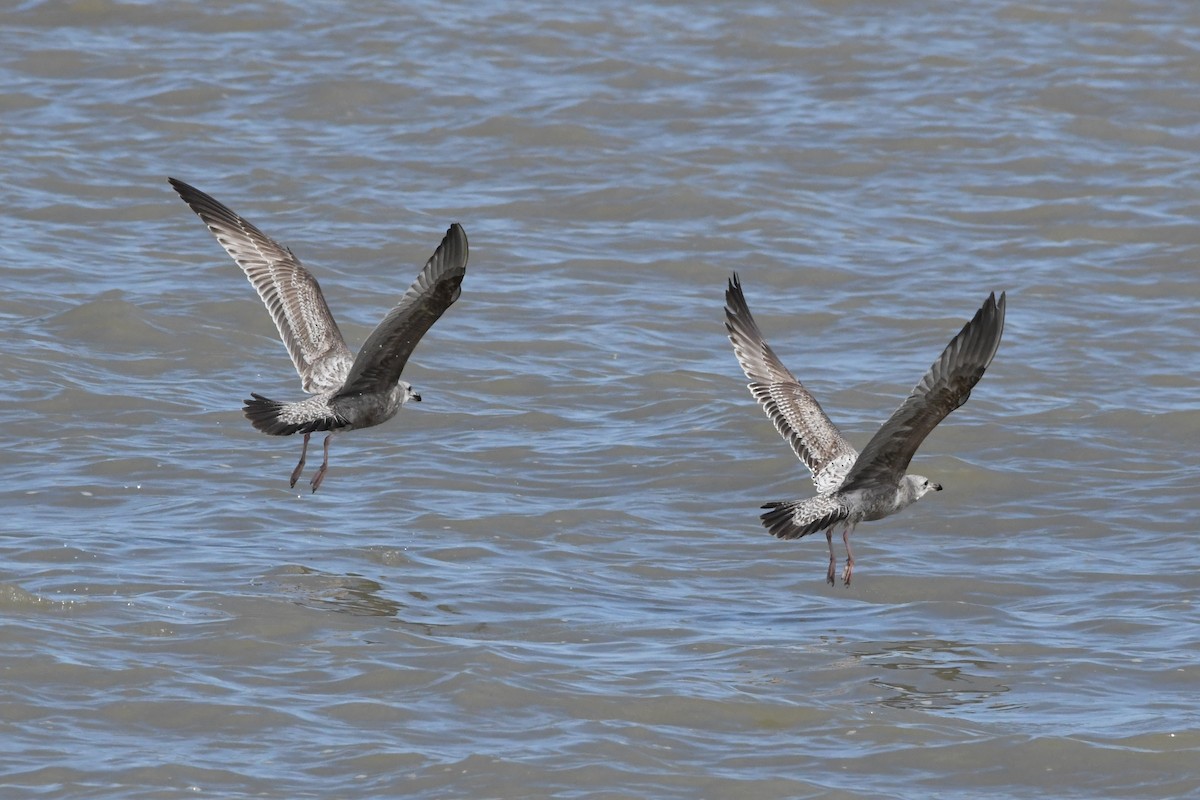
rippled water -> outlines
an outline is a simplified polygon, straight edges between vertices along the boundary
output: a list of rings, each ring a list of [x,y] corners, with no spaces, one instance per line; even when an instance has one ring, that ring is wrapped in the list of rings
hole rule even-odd
[[[990,798],[1190,797],[1200,793],[1198,399],[1200,5],[1184,0],[1042,3],[324,3],[167,4],[91,1],[10,6],[0,27],[0,167],[5,175],[0,270],[2,467],[0,793],[11,797]],[[396,300],[452,220],[463,222],[473,247],[462,297],[422,343],[405,373],[425,398],[386,425],[336,438],[327,479],[317,496],[286,489],[300,442],[259,436],[238,410],[248,391],[297,398],[300,387],[268,317],[239,271],[165,182],[173,174],[211,193],[293,248],[316,273],[353,347]],[[748,394],[721,325],[724,282],[735,269],[773,346],[860,447],[992,289],[1010,293],[1006,340],[972,398],[926,441],[913,466],[948,487],[903,514],[858,528],[854,586],[826,587],[824,541],[775,542],[757,524],[761,502],[808,494],[807,476]]]

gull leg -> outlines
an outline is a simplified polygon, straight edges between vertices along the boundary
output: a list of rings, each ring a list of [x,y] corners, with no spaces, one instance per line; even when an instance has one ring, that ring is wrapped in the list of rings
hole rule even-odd
[[[836,559],[832,543],[832,528],[826,530],[826,535],[830,558],[827,574],[827,583],[832,586],[835,585],[835,577]]]
[[[306,455],[311,433],[304,433],[303,446],[299,462],[291,474],[290,483],[290,487],[294,487],[300,476],[305,463]]]
[[[850,543],[850,537],[853,532],[855,525],[848,523],[844,526],[843,535],[843,541],[846,547],[847,555],[845,567],[842,576],[843,583],[846,587],[850,585],[854,562],[854,559]]]
[[[323,462],[312,480],[312,492],[315,493],[322,482],[328,466],[328,458],[330,441],[333,435],[332,432],[326,436],[323,444],[324,454]]]

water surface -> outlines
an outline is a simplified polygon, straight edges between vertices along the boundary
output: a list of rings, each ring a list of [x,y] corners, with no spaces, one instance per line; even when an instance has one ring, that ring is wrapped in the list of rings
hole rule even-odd
[[[0,416],[5,432],[0,540],[2,787],[12,797],[857,798],[1192,797],[1200,790],[1197,455],[1200,421],[1197,363],[1200,6],[1183,1],[929,3],[357,3],[23,3],[4,12],[0,51],[4,239],[0,243]],[[407,286],[452,220],[464,223],[472,250],[462,297],[422,342],[405,374],[425,399],[383,426],[336,438],[326,482],[316,496],[286,487],[300,441],[258,435],[238,410],[250,391],[298,398],[299,384],[267,314],[238,270],[166,183],[167,174],[195,183],[291,247],[318,276],[346,336],[355,348]],[[824,541],[774,542],[757,523],[760,503],[809,494],[807,476],[750,398],[722,328],[723,285],[735,269],[773,346],[860,448],[991,290],[1010,293],[1005,342],[970,401],[928,438],[913,466],[948,488],[900,515],[858,528],[854,586],[826,587]]]

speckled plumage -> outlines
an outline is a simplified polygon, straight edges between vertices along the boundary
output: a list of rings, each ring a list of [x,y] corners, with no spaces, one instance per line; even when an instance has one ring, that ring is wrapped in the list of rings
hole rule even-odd
[[[899,511],[941,486],[922,476],[905,474],[911,459],[926,436],[952,411],[964,403],[995,355],[1003,332],[1006,297],[991,294],[970,322],[954,337],[905,401],[880,428],[860,454],[848,444],[815,399],[782,364],[762,336],[746,304],[738,275],[731,277],[726,293],[726,328],[741,367],[750,380],[749,388],[782,436],[811,471],[818,494],[808,499],[768,503],[762,516],[763,525],[778,538],[795,539],[824,529],[831,554],[826,580],[833,585],[836,563],[831,539],[835,527],[841,523],[847,556],[842,582],[849,585],[854,563],[849,538],[858,522],[881,519]]]
[[[315,279],[291,252],[212,197],[172,177],[170,183],[243,270],[270,313],[301,380],[302,388],[314,396],[295,402],[277,402],[253,392],[245,404],[245,414],[256,429],[272,435],[305,434],[302,455],[290,481],[294,486],[304,466],[310,434],[328,430],[324,446],[325,459],[311,482],[315,493],[327,471],[329,443],[332,433],[377,425],[393,417],[405,402],[421,398],[399,377],[416,344],[448,307],[459,298],[468,256],[468,243],[462,227],[454,222],[431,258],[398,303],[371,333],[356,357],[349,350]]]
[[[748,308],[736,274],[731,280],[726,295],[726,327],[740,365],[751,382],[748,387],[783,438],[789,443],[798,457],[809,469],[818,492],[829,491],[839,486],[859,454],[843,437],[816,400],[782,363],[764,339]]]

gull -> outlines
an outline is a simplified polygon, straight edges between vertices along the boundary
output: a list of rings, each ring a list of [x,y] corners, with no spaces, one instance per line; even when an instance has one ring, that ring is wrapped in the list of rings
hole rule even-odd
[[[964,404],[996,354],[1004,327],[1005,293],[997,300],[992,292],[971,320],[954,337],[907,398],[874,435],[860,454],[848,443],[817,401],[781,362],[764,339],[747,306],[737,274],[732,275],[726,293],[726,329],[750,390],[779,432],[810,471],[818,494],[808,499],[767,503],[761,521],[774,537],[793,540],[824,529],[830,553],[827,582],[834,586],[836,560],[831,537],[840,523],[847,555],[842,577],[843,585],[850,585],[854,561],[849,539],[858,522],[878,520],[903,510],[931,491],[941,491],[943,487],[923,476],[905,473],[911,460],[926,436],[951,412]]]
[[[378,425],[393,417],[405,402],[422,400],[410,384],[399,377],[414,348],[428,330],[459,297],[468,257],[468,242],[461,224],[452,224],[433,255],[400,300],[371,333],[356,356],[348,348],[316,280],[293,253],[209,195],[171,177],[169,183],[200,218],[235,262],[240,266],[269,311],[300,378],[303,390],[313,396],[294,402],[275,401],[253,392],[245,402],[244,413],[256,429],[273,436],[304,434],[301,457],[289,480],[293,488],[303,471],[311,433],[325,431],[323,462],[310,482],[315,493],[327,473],[330,441],[335,433]]]

